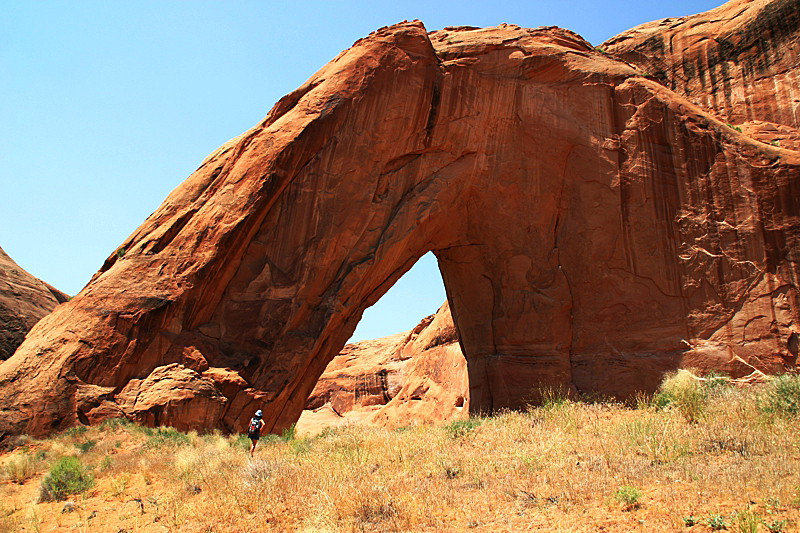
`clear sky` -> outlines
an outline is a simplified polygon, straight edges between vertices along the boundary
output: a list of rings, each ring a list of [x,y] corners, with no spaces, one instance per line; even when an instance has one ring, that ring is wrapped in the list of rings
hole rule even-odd
[[[110,254],[213,149],[257,123],[280,97],[297,87],[335,55],[379,27],[405,20],[420,19],[429,31],[455,25],[493,26],[504,22],[529,27],[556,25],[573,30],[595,45],[626,29],[650,20],[698,13],[720,5],[721,1],[584,0],[566,1],[512,0],[368,1],[203,1],[139,0],[128,2],[3,0],[0,9],[0,246],[24,269],[69,294],[76,294]],[[423,317],[434,312],[446,297],[434,258],[429,255],[415,265],[363,318],[353,339],[375,338],[411,328]]]

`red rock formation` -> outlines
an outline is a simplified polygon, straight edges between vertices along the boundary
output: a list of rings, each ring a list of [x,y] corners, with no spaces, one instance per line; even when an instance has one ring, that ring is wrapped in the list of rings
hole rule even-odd
[[[325,428],[354,422],[392,427],[423,423],[438,423],[468,415],[468,387],[466,361],[459,345],[449,306],[446,302],[435,315],[424,318],[413,330],[384,338],[349,344],[329,364],[310,395],[303,413],[297,423],[297,434],[315,434]]]
[[[769,122],[796,128],[800,127],[800,113],[797,108],[797,95],[800,88],[800,41],[797,36],[800,25],[800,4],[794,0],[748,0],[730,2],[705,13],[677,18],[669,18],[644,24],[622,33],[601,44],[599,48],[632,63],[665,85],[728,123],[740,125],[753,121]]]
[[[798,184],[800,153],[760,143],[734,130],[678,94],[639,75],[639,70],[594,48],[575,34],[555,28],[452,28],[428,34],[420,22],[380,29],[340,54],[300,88],[280,100],[261,124],[215,151],[110,258],[82,292],[39,323],[13,357],[0,366],[0,435],[21,432],[40,434],[106,413],[112,401],[131,416],[121,395],[129,383],[180,364],[205,384],[205,371],[237,374],[215,388],[228,387],[217,427],[240,431],[256,407],[264,409],[267,430],[278,431],[296,421],[319,376],[355,329],[359,316],[426,252],[436,253],[468,369],[470,411],[520,407],[539,382],[621,396],[656,387],[661,370],[699,361],[727,370],[777,372],[795,363],[788,343],[797,319]],[[206,418],[186,422],[193,427],[208,428]]]
[[[0,248],[0,360],[4,360],[10,357],[21,343],[29,330],[44,316],[48,314],[60,303],[66,302],[70,298],[65,294],[31,275],[19,266]]]

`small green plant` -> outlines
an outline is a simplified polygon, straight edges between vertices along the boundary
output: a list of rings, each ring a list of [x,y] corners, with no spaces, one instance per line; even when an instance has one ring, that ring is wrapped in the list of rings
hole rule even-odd
[[[470,417],[470,418],[455,420],[444,427],[445,431],[451,438],[455,439],[467,436],[476,428],[482,424],[483,420],[479,417]]]
[[[642,495],[641,491],[635,487],[629,486],[621,486],[614,492],[613,497],[618,501],[626,505],[627,508],[636,508],[639,504],[639,500]]]
[[[281,434],[281,438],[285,441],[293,441],[296,437],[296,424],[292,424],[291,426],[283,430]]]
[[[714,531],[725,530],[728,526],[727,522],[724,516],[718,513],[709,512],[709,517],[707,520],[707,525]]]
[[[786,417],[792,417],[800,414],[800,375],[796,374],[782,374],[771,379],[759,402],[759,408],[763,413],[775,416]]]
[[[599,47],[595,47],[595,50],[601,53],[602,54],[606,55],[607,53],[603,48]]]
[[[780,147],[780,144],[778,140],[771,140],[769,144],[776,147]]]
[[[741,127],[732,125],[733,124],[728,123],[727,126],[732,129],[740,133],[742,132],[742,131]]]
[[[116,253],[117,258],[121,258],[125,255],[126,251],[127,250],[123,247],[121,247],[117,249],[115,253]]]
[[[62,436],[69,438],[77,437],[82,435],[88,431],[88,427],[81,425],[75,426],[68,429],[63,432]]]
[[[109,456],[105,456],[98,467],[98,468],[101,472],[110,469],[112,465],[112,461],[110,457]]]
[[[86,440],[85,442],[77,444],[77,448],[79,449],[81,453],[86,453],[94,447],[97,441],[95,440]]]
[[[160,427],[155,429],[149,428],[143,428],[147,438],[145,446],[152,449],[170,446],[171,447],[177,447],[186,446],[191,444],[191,440],[188,435],[177,430],[171,427]]]
[[[39,501],[43,502],[64,500],[68,495],[82,493],[94,486],[94,479],[92,475],[77,457],[62,457],[54,463],[49,472],[42,481],[40,488]]]
[[[735,520],[740,533],[757,533],[759,524],[761,523],[761,519],[758,514],[748,509],[746,510],[738,511],[736,514]]]
[[[112,418],[103,420],[99,427],[101,431],[112,430],[122,427],[129,426],[133,424],[128,419],[119,417],[121,418]]]
[[[229,440],[229,446],[233,448],[244,450],[249,450],[251,443],[246,434],[240,434],[233,437]]]
[[[688,515],[690,516],[683,517],[683,521],[686,527],[691,527],[700,523],[700,519],[698,518],[693,515]]]
[[[770,533],[782,533],[787,522],[786,520],[776,520],[769,522],[764,522],[765,527],[767,528]]]

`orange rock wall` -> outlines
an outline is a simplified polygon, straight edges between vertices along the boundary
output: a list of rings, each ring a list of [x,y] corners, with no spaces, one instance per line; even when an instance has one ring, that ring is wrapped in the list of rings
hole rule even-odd
[[[777,372],[796,364],[787,342],[797,325],[798,152],[763,144],[735,131],[680,95],[639,75],[639,69],[599,51],[571,32],[554,28],[451,28],[428,34],[420,22],[381,28],[338,56],[277,105],[256,127],[218,149],[128,238],[81,293],[38,324],[14,356],[0,366],[0,435],[22,432],[38,434],[75,423],[100,419],[117,409],[140,420],[239,431],[257,408],[263,408],[268,430],[279,431],[297,420],[320,375],[351,335],[362,313],[427,251],[436,253],[467,366],[471,412],[523,407],[537,383],[620,396],[654,388],[662,372],[690,361],[724,370]]]

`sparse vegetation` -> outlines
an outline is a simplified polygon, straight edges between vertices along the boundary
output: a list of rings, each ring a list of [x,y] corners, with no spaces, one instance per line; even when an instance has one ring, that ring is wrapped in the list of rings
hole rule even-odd
[[[628,510],[638,505],[639,500],[642,496],[641,491],[635,487],[629,486],[622,486],[615,491],[613,496],[616,500],[625,505]]]
[[[68,495],[83,493],[94,485],[94,478],[77,457],[62,457],[56,461],[40,485],[39,502],[60,501],[65,500]]]
[[[19,529],[64,530],[121,531],[145,531],[151,523],[172,531],[243,531],[252,529],[254,517],[262,531],[597,531],[600,525],[614,524],[608,531],[713,531],[792,531],[800,519],[800,490],[796,474],[800,469],[800,438],[796,429],[800,414],[793,408],[794,374],[757,386],[735,386],[726,376],[697,377],[679,374],[669,377],[651,400],[640,399],[636,410],[611,401],[582,402],[557,394],[524,412],[510,412],[449,422],[437,427],[405,427],[397,430],[351,426],[332,428],[311,439],[291,430],[282,437],[264,438],[250,460],[249,443],[244,435],[182,433],[170,428],[148,429],[122,421],[108,421],[100,426],[72,430],[45,440],[28,439],[0,457],[5,478],[0,486],[0,533]],[[39,486],[53,486],[51,499],[69,497],[71,513],[63,502],[30,503]]]

